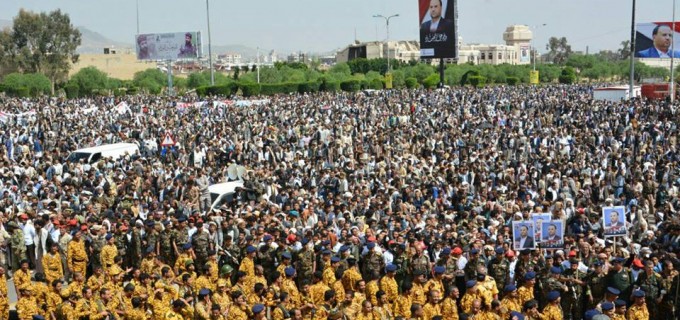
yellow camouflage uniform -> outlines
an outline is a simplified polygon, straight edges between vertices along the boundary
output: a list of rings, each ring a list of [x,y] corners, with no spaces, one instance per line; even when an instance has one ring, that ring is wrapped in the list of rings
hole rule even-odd
[[[61,256],[58,254],[47,253],[47,254],[43,256],[42,261],[43,266],[46,279],[51,284],[54,280],[58,279],[63,278],[63,268],[61,260]]]
[[[380,289],[384,291],[387,298],[389,302],[393,303],[396,299],[399,293],[398,290],[398,286],[395,278],[394,277],[384,276],[380,281]]]
[[[24,272],[24,271],[20,269],[14,272],[14,282],[15,288],[21,289],[22,288],[27,284],[31,284],[31,279],[30,270],[26,272]]]
[[[432,290],[436,290],[442,294],[442,295],[445,294],[444,287],[442,282],[443,281],[432,278],[434,279],[430,279],[425,285],[424,288],[426,295]]]
[[[438,315],[442,315],[442,308],[441,304],[433,304],[429,302],[424,305],[423,310],[424,318],[427,319],[433,319],[431,318]]]
[[[47,293],[46,298],[47,314],[53,313],[56,312],[58,306],[63,302],[62,298],[59,293],[57,293],[53,291]]]
[[[339,304],[340,303],[344,300],[345,292],[344,286],[341,279],[339,279],[332,285],[332,289],[335,291],[336,295],[335,298],[337,303]]]
[[[366,313],[362,311],[356,317],[357,320],[379,320],[381,319],[380,316],[377,312],[373,311]]]
[[[124,318],[126,320],[145,320],[147,319],[147,315],[145,311],[143,309],[139,308],[135,308],[131,309],[127,309]]]
[[[449,297],[448,297],[443,300],[442,304],[442,308],[441,312],[444,319],[454,320],[458,320],[459,316],[458,315],[458,309],[457,305],[456,300],[453,299]]]
[[[242,261],[239,267],[239,271],[242,271],[246,273],[246,277],[249,279],[255,276],[254,267],[254,263],[251,257],[250,256],[246,256]]]
[[[35,298],[31,296],[21,296],[18,300],[16,307],[17,312],[20,320],[32,320],[34,315],[43,315],[41,311],[38,307],[38,305]]]
[[[102,248],[100,253],[100,257],[102,268],[108,272],[110,267],[114,264],[114,260],[118,253],[118,251],[115,245],[111,244],[107,244]]]
[[[210,289],[211,291],[215,291],[215,288],[216,282],[212,282],[209,278],[203,275],[201,275],[195,280],[193,289],[196,292],[203,288]]]
[[[366,299],[370,301],[374,307],[378,303],[376,295],[379,290],[380,290],[377,280],[370,280],[366,285]]]
[[[534,291],[533,287],[521,286],[518,290],[519,301],[522,306],[528,301],[534,299]]]
[[[416,303],[421,305],[421,306],[425,304],[427,300],[426,293],[423,285],[418,283],[413,282],[411,292],[411,297],[412,303]]]
[[[628,316],[628,320],[649,320],[649,312],[647,308],[646,304],[639,305],[635,304],[628,308],[627,314]]]
[[[218,264],[214,261],[210,260],[205,264],[208,265],[210,268],[210,280],[213,282],[211,283],[216,283],[218,279],[219,275]]]
[[[309,287],[309,295],[311,300],[314,305],[320,305],[324,303],[324,295],[326,291],[330,289],[323,281],[319,281],[319,282]]]
[[[9,301],[7,284],[7,280],[4,274],[3,276],[0,276],[0,317],[3,319],[8,319],[9,317]]]
[[[410,309],[412,302],[411,295],[402,294],[398,296],[393,305],[393,313],[395,317],[399,317],[410,318],[411,314]]]
[[[503,319],[507,319],[512,311],[522,312],[522,307],[519,303],[519,298],[512,298],[508,296],[507,296],[501,300],[501,312]]]
[[[75,311],[75,315],[78,320],[82,317],[86,317],[90,315],[93,311],[93,302],[84,298],[80,298],[76,303]]]
[[[334,284],[336,280],[335,276],[335,272],[333,268],[332,267],[328,267],[323,270],[322,277],[323,281],[326,285],[330,287]]]
[[[91,288],[93,293],[97,293],[102,287],[106,282],[106,277],[102,272],[102,274],[98,276],[94,274],[90,277],[86,283],[89,288]]]
[[[557,304],[550,303],[543,309],[542,316],[543,314],[542,320],[563,320],[563,314],[560,306]]]
[[[349,290],[356,291],[356,290],[355,286],[357,281],[362,279],[362,277],[360,273],[354,268],[349,268],[351,269],[346,270],[343,275],[342,278],[342,282],[345,290]]]
[[[248,316],[247,312],[244,310],[245,306],[244,307],[233,305],[232,305],[228,312],[228,319],[231,320],[245,320],[249,319]]]
[[[67,250],[67,256],[68,266],[72,273],[78,272],[85,275],[88,260],[88,256],[85,250],[84,243],[82,240],[77,241],[71,240],[68,245]]]
[[[180,274],[186,271],[186,267],[185,263],[189,260],[193,260],[190,254],[186,252],[180,253],[177,259],[174,266],[174,270]]]
[[[461,300],[461,308],[464,314],[465,313],[470,314],[472,310],[472,305],[475,300],[480,300],[484,305],[484,299],[482,295],[478,292],[473,294],[466,292],[463,296]]]
[[[148,256],[141,260],[140,268],[141,272],[146,273],[150,275],[154,275],[156,267],[155,259],[150,257],[151,256]]]
[[[289,294],[291,304],[292,304],[296,307],[300,307],[302,304],[302,298],[300,294],[294,281],[290,279],[284,279],[282,285],[282,289]]]

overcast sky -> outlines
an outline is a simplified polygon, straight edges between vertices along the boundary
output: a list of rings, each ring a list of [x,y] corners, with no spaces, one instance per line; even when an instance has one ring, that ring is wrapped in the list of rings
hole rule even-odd
[[[299,51],[319,52],[335,50],[353,41],[356,34],[361,41],[384,40],[386,36],[384,21],[371,17],[375,14],[401,14],[390,22],[391,40],[414,40],[418,38],[418,0],[210,0],[212,43],[223,45],[237,44],[286,52]],[[502,43],[502,33],[508,25],[519,24],[535,26],[546,22],[547,26],[537,29],[537,44],[544,48],[550,36],[566,36],[573,50],[584,51],[588,45],[591,52],[607,49],[615,50],[620,47],[620,42],[630,38],[631,0],[459,0],[459,33],[466,43]],[[132,43],[136,32],[136,3],[139,1],[140,33],[177,32],[198,30],[204,32],[203,41],[207,44],[206,2],[199,0],[0,0],[0,19],[11,20],[21,8],[37,11],[60,9],[69,14],[74,25],[83,26],[116,41]],[[672,0],[638,1],[637,22],[672,21]]]

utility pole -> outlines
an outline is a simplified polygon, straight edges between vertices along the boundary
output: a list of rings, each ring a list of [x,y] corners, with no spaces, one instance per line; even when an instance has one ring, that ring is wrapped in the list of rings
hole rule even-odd
[[[632,99],[634,95],[634,75],[635,63],[634,59],[635,49],[635,40],[636,40],[635,36],[636,30],[635,32],[636,9],[636,0],[632,0],[632,8],[631,29],[630,52],[630,64],[629,87],[629,99]]]
[[[381,18],[385,19],[386,25],[387,41],[386,39],[387,57],[387,72],[385,73],[389,73],[391,71],[390,60],[389,39],[390,39],[389,28],[389,22],[391,18],[398,17],[399,15],[400,14],[396,14],[386,17],[382,15],[373,15],[374,18]]]
[[[214,70],[212,58],[211,43],[210,19],[210,17],[209,0],[206,0],[206,8],[207,20],[208,42],[209,61],[210,71],[211,81],[211,85],[214,85],[215,82],[214,77]]]

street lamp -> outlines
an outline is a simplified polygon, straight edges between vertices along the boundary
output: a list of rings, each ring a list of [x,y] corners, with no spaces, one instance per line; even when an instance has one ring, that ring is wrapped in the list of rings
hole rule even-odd
[[[206,0],[206,7],[207,21],[208,43],[209,58],[209,62],[211,81],[211,85],[214,85],[215,81],[214,80],[214,71],[212,59],[211,42],[210,21],[210,19],[209,0]]]
[[[534,51],[534,52],[533,71],[536,71],[536,67],[537,53],[538,53],[535,46],[534,47],[534,43],[536,36],[535,32],[534,30],[534,34],[532,36],[532,51]],[[537,29],[541,27],[544,27],[548,24],[542,23],[544,24],[533,26],[532,30],[533,29],[536,30]]]
[[[391,18],[398,17],[399,15],[400,14],[395,14],[390,16],[386,17],[382,15],[373,15],[374,18],[381,18],[385,19],[386,25],[387,41],[386,39],[387,51],[387,72],[389,73],[390,69],[391,71],[390,64],[390,59],[389,40],[390,36],[389,35],[389,22]]]

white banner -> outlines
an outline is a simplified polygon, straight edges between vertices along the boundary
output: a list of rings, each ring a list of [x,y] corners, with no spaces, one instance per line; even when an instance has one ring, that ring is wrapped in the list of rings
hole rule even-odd
[[[201,36],[200,32],[178,32],[178,33],[144,34],[136,36],[136,51],[138,60],[167,60],[190,59],[195,59],[201,57],[202,49]]]

